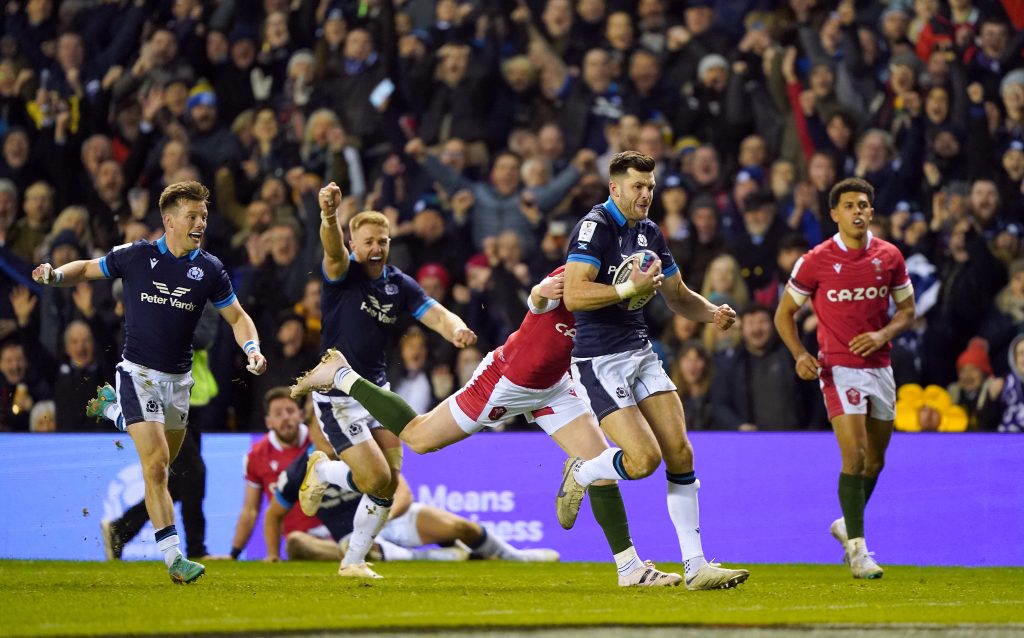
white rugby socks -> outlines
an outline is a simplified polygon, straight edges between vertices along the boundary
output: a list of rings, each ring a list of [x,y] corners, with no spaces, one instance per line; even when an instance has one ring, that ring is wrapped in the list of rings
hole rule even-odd
[[[574,475],[577,483],[584,487],[588,487],[592,483],[598,480],[621,480],[626,478],[616,469],[616,465],[621,466],[621,460],[622,450],[618,448],[609,448],[593,459],[584,462],[579,466]]]
[[[704,559],[699,530],[699,510],[697,494],[699,485],[692,473],[681,475],[671,475],[668,483],[667,500],[669,514],[678,536],[686,577],[689,578],[708,562]],[[672,479],[692,481],[682,484]]]
[[[353,531],[351,535],[348,550],[342,561],[342,565],[352,565],[365,562],[365,558],[375,539],[386,523],[393,503],[393,499],[383,499],[367,494],[363,494],[353,520]]]
[[[613,555],[614,557],[618,573],[620,576],[628,574],[634,570],[639,566],[643,564],[634,547],[630,546],[629,548]]]
[[[339,459],[332,461],[322,461],[315,466],[316,477],[319,481],[329,483],[337,486],[344,491],[355,492],[359,492],[351,478],[351,471],[348,465]]]

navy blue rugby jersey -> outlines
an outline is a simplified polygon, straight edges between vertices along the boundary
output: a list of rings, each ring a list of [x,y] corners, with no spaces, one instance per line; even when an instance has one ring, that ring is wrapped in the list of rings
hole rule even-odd
[[[163,372],[177,374],[188,372],[192,366],[192,342],[196,326],[208,299],[219,309],[232,305],[236,297],[224,266],[218,258],[199,248],[178,259],[168,251],[165,236],[154,242],[140,241],[115,247],[98,261],[104,277],[123,279],[126,334],[122,358],[135,364]]]
[[[348,490],[342,491],[336,486],[330,485],[325,492],[316,516],[327,528],[335,540],[339,541],[353,531],[353,520],[361,498],[362,494]],[[286,509],[290,509],[298,503],[300,487],[305,475],[309,453],[309,449],[299,456],[281,473],[277,483],[273,489],[274,498]]]
[[[332,280],[322,271],[324,282],[321,300],[321,349],[337,348],[345,355],[353,369],[362,376],[382,387],[386,382],[386,355],[393,329],[401,312],[408,312],[418,320],[437,302],[426,294],[416,281],[394,266],[386,264],[379,279],[371,280],[361,265],[350,255],[349,269],[338,280]],[[344,396],[340,390],[334,390],[326,394]]]
[[[606,202],[594,207],[575,227],[568,245],[567,263],[582,262],[596,267],[599,272],[594,282],[608,285],[612,284],[615,269],[630,255],[639,250],[648,249],[658,254],[662,261],[662,268],[666,278],[679,271],[658,225],[646,218],[631,226],[610,197]],[[629,311],[617,303],[596,310],[575,312],[576,322],[573,357],[586,358],[640,349],[647,344],[649,337],[642,309]]]

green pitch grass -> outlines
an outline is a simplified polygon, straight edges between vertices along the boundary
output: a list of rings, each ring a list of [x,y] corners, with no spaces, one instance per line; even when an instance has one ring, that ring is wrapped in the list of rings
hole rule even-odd
[[[683,588],[622,589],[616,586],[614,567],[608,564],[579,563],[531,565],[480,561],[465,563],[392,563],[377,565],[385,580],[359,581],[337,578],[333,563],[264,563],[208,562],[208,574],[191,586],[173,586],[160,563],[89,563],[0,561],[0,636],[123,633],[179,635],[200,632],[241,632],[308,629],[485,627],[640,624],[670,625],[713,624],[752,625],[841,623],[1024,623],[1020,594],[1024,589],[1024,568],[928,568],[889,566],[880,581],[854,581],[843,566],[797,565],[753,565],[749,582],[732,591],[689,592]],[[662,564],[662,568],[680,570],[680,565]]]

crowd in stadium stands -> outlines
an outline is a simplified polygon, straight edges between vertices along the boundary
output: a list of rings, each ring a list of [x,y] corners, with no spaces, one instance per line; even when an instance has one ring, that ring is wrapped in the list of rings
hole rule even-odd
[[[530,287],[564,259],[567,238],[578,218],[607,197],[607,158],[618,150],[637,149],[658,159],[655,221],[660,223],[690,288],[739,310],[743,320],[726,334],[672,315],[658,299],[646,307],[651,335],[683,398],[690,430],[827,429],[820,390],[794,376],[792,358],[775,335],[771,316],[793,264],[805,250],[835,233],[825,195],[842,176],[863,176],[876,187],[874,233],[901,248],[914,283],[919,319],[895,344],[893,367],[898,385],[909,384],[903,413],[916,428],[1021,431],[1024,420],[1024,152],[1024,6],[1020,1],[632,0],[31,0],[6,2],[0,44],[0,430],[112,431],[84,417],[84,406],[99,384],[111,382],[123,339],[122,289],[103,280],[62,289],[37,287],[28,276],[34,265],[101,256],[118,244],[160,237],[159,194],[167,184],[198,178],[213,190],[205,248],[226,262],[241,300],[259,327],[270,371],[257,379],[243,373],[230,330],[213,313],[197,335],[192,424],[203,431],[263,430],[260,401],[268,388],[287,384],[319,356],[320,262],[318,188],[331,180],[342,186],[346,216],[370,207],[384,212],[392,222],[391,263],[411,275],[480,335],[479,347],[456,351],[430,331],[396,324],[393,386],[421,413],[468,380],[481,356],[519,326]],[[962,407],[966,424],[940,428],[936,415],[953,403]],[[808,307],[797,319],[813,347],[816,318]],[[946,403],[928,385],[949,389]]]

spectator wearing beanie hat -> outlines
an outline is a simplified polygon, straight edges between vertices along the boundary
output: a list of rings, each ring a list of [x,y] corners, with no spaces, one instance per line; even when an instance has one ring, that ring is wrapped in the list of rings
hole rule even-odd
[[[451,284],[451,277],[448,270],[441,264],[434,262],[423,264],[416,272],[416,280],[430,297],[443,304],[446,300],[448,291]]]
[[[1002,412],[1000,397],[1004,384],[1002,379],[994,377],[988,353],[988,341],[979,337],[972,338],[967,347],[957,358],[956,365],[958,381],[951,384],[948,389],[952,401],[963,408],[968,414],[968,431],[993,431],[997,428]]]

